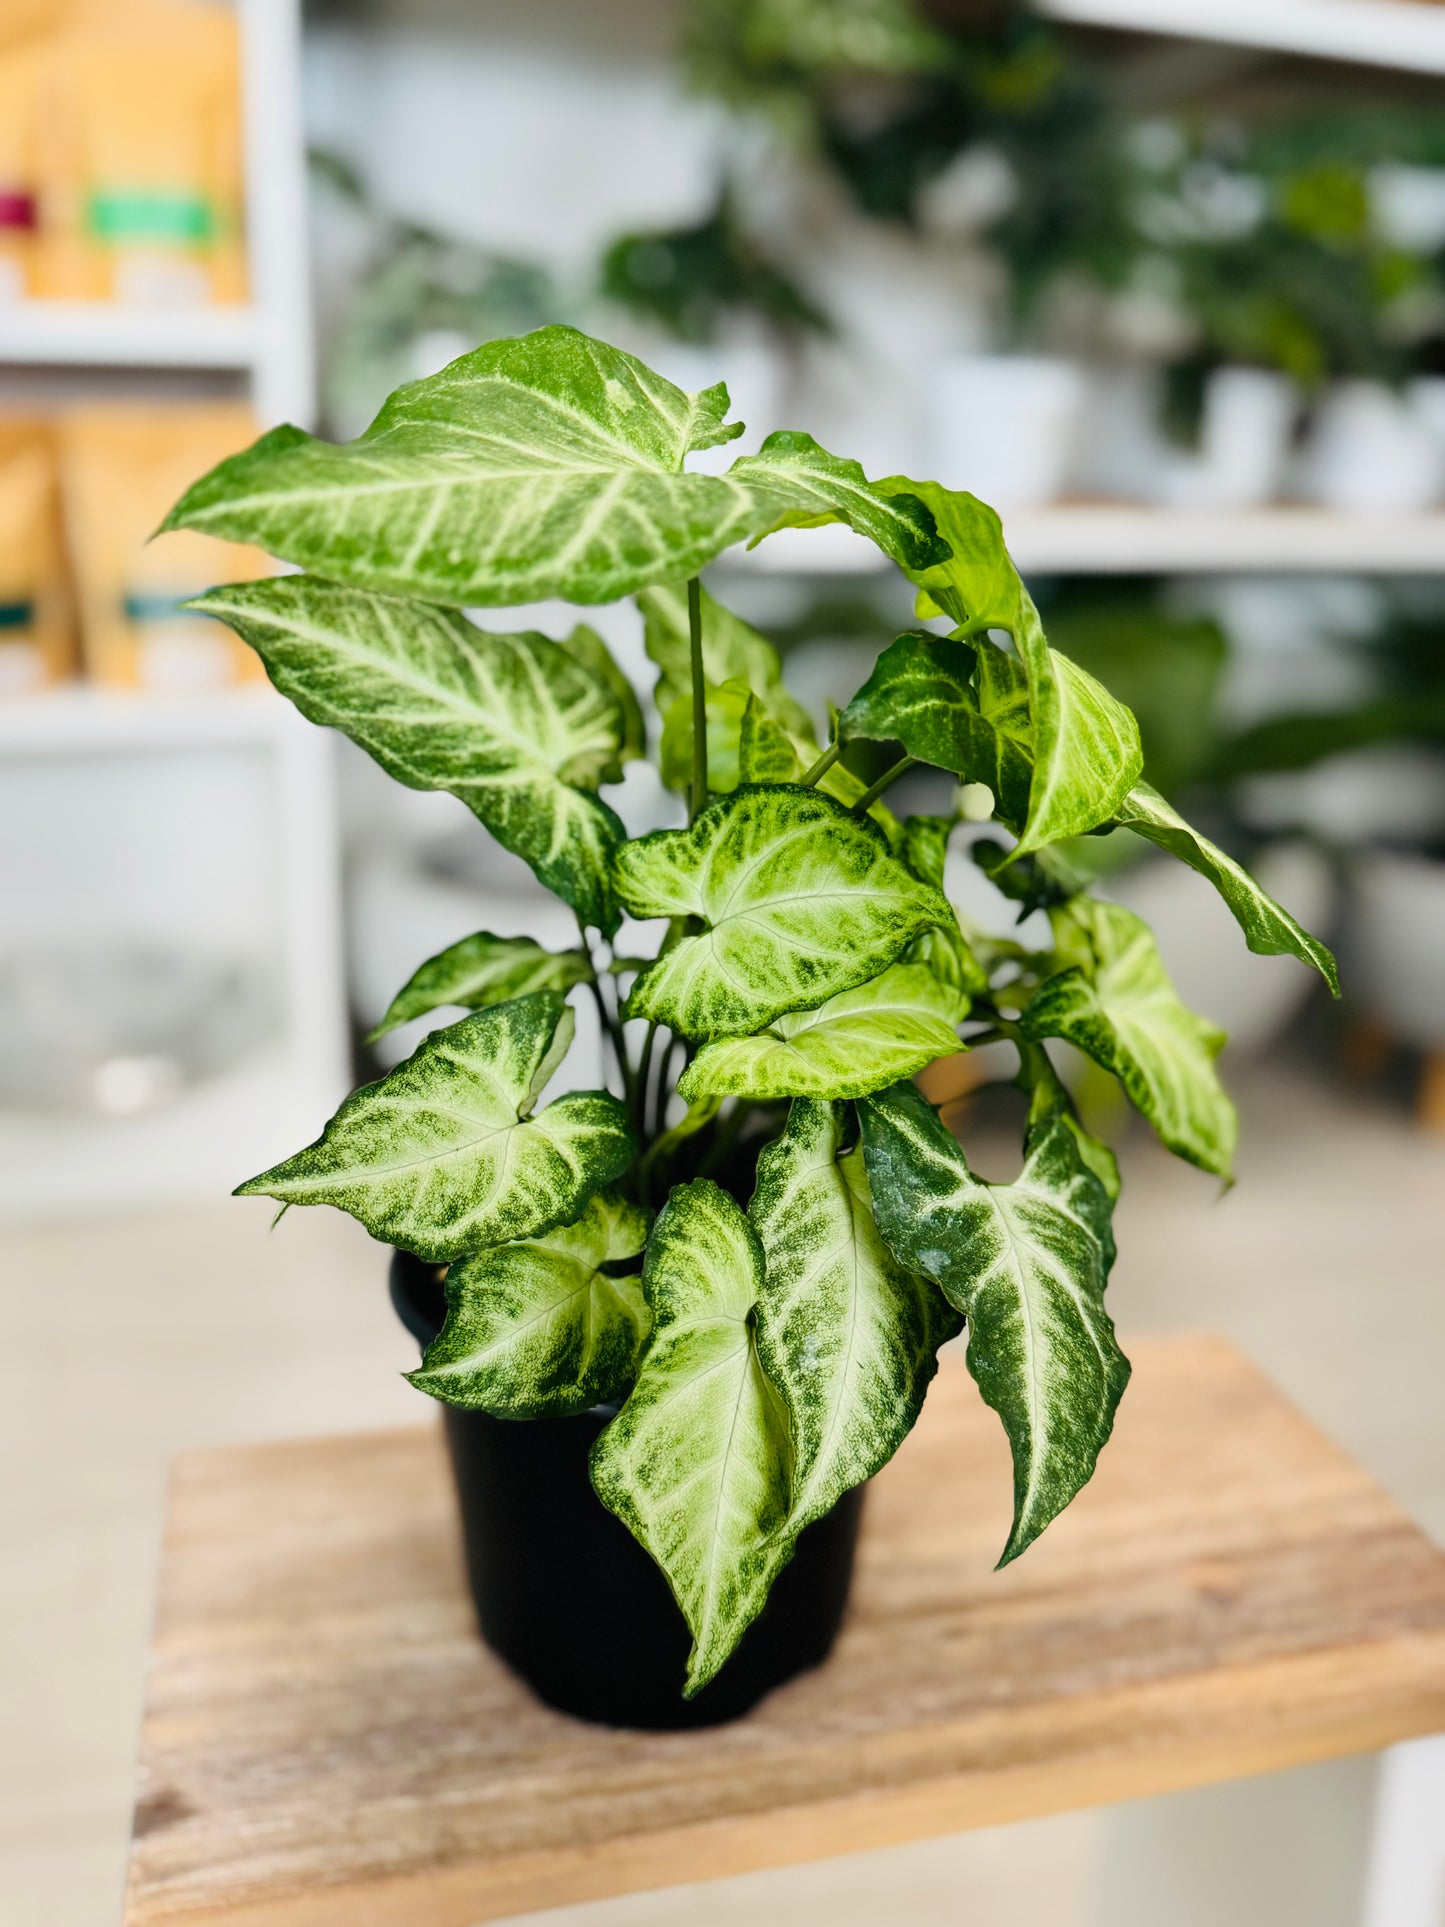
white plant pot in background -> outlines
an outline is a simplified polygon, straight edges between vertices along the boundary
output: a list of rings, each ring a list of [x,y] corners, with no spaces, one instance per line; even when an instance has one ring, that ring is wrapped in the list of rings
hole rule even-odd
[[[1371,850],[1358,857],[1353,878],[1350,928],[1345,977],[1351,990],[1397,1039],[1426,1049],[1445,1046],[1445,871],[1445,862],[1422,854]]]
[[[1083,369],[1067,361],[1028,357],[972,357],[949,360],[936,370],[932,424],[933,472],[949,488],[970,491],[1003,512],[1049,505],[1059,497],[1074,460],[1086,386]]]
[[[1218,368],[1209,375],[1205,388],[1198,455],[1170,462],[1163,479],[1162,499],[1176,507],[1249,508],[1269,502],[1279,494],[1287,471],[1291,438],[1299,409],[1299,393],[1285,375],[1243,366]]]
[[[1153,501],[1160,497],[1164,475],[1171,461],[1171,450],[1161,428],[1162,378],[1159,368],[1145,363],[1127,366],[1089,366],[1085,371],[1085,391],[1075,435],[1074,462],[1067,483],[1067,493],[1108,500]]]
[[[1406,398],[1379,382],[1353,380],[1336,383],[1323,397],[1304,459],[1302,482],[1304,493],[1323,505],[1346,512],[1400,513],[1422,510],[1437,500],[1445,483],[1445,449]]]

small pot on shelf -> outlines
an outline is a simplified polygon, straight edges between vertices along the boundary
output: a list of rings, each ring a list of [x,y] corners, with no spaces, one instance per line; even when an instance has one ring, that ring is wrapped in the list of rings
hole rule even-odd
[[[681,1696],[691,1636],[659,1568],[593,1492],[587,1467],[591,1447],[614,1413],[604,1406],[573,1417],[516,1421],[446,1405],[442,1411],[459,1504],[467,1574],[482,1637],[546,1704],[578,1718],[620,1727],[675,1731],[724,1723],[744,1715],[771,1690],[827,1659],[842,1623],[850,1587],[864,1492],[857,1487],[800,1537],[796,1552],[773,1586],[768,1603],[718,1677],[689,1701]],[[407,1253],[395,1252],[390,1269],[390,1295],[399,1317],[423,1350],[440,1331],[446,1310],[441,1271]]]

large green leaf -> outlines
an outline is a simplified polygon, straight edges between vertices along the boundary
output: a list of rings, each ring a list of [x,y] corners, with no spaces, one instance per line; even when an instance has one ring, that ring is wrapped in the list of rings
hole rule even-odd
[[[621,1102],[602,1091],[561,1096],[532,1117],[534,1101],[570,1045],[576,1021],[560,994],[539,992],[477,1013],[431,1035],[385,1078],[348,1096],[317,1142],[238,1188],[238,1195],[266,1195],[290,1205],[334,1204],[359,1219],[374,1236],[434,1262],[449,1262],[484,1247],[540,1234],[575,1217],[590,1196],[625,1172],[636,1150]]]
[[[729,1196],[706,1179],[673,1189],[648,1241],[643,1286],[655,1325],[633,1392],[592,1450],[592,1480],[597,1493],[661,1566],[694,1636],[686,1689],[691,1696],[714,1676],[764,1602],[772,1568],[768,1542],[787,1519],[791,1474],[791,1450],[786,1410],[759,1361],[751,1324],[765,1283],[763,1252],[748,1219]]]
[[[797,1100],[782,1134],[762,1152],[750,1215],[766,1256],[766,1281],[756,1314],[757,1346],[764,1368],[788,1404],[794,1449],[791,1511],[774,1556],[779,1566],[790,1552],[797,1534],[887,1462],[914,1424],[936,1367],[937,1347],[957,1332],[962,1322],[932,1281],[900,1266],[889,1251],[874,1221],[861,1147],[841,1156],[845,1107]]]
[[[1226,1041],[1224,1033],[1182,1005],[1164,968],[1148,925],[1123,907],[1080,896],[1056,918],[1062,956],[1077,955],[1080,961],[1040,984],[1022,1015],[1022,1029],[1029,1038],[1059,1037],[1071,1043],[1113,1074],[1171,1151],[1208,1171],[1228,1178],[1237,1135],[1236,1113],[1220,1082],[1213,1062]]]
[[[478,1253],[450,1267],[446,1280],[447,1316],[443,1328],[427,1350],[421,1368],[408,1375],[412,1384],[449,1403],[516,1419],[573,1414],[625,1397],[634,1381],[639,1353],[651,1323],[638,1276],[610,1276],[601,1267],[633,1258],[644,1248],[649,1214],[608,1190],[594,1197],[576,1222],[536,1238],[508,1243]]]
[[[920,964],[897,964],[862,985],[836,995],[817,1008],[782,1015],[756,1035],[720,1039],[701,1047],[677,1087],[685,1100],[708,1095],[734,1095],[762,1099],[785,1098],[852,1099],[913,1074],[932,1061],[962,1050],[955,1027],[968,1013],[969,998]]]
[[[345,587],[313,576],[286,576],[214,589],[188,605],[220,617],[259,652],[275,685],[312,721],[341,730],[409,788],[447,790],[465,802],[504,846],[518,855],[585,920],[610,933],[617,926],[607,887],[609,859],[625,833],[615,815],[590,792],[620,755],[624,723],[619,703],[600,680],[540,634],[502,635],[482,632],[456,612]]]
[[[812,743],[815,737],[810,716],[784,686],[780,660],[771,642],[702,589],[701,610],[704,676],[709,685],[735,684],[749,690],[786,731]],[[653,697],[664,721],[678,702],[689,705],[687,714],[690,727],[691,671],[689,614],[685,582],[652,586],[635,598],[643,616],[646,651],[660,672]]]
[[[789,1011],[811,1007],[880,973],[923,927],[953,920],[947,902],[892,858],[882,833],[815,789],[751,785],[714,800],[687,830],[661,831],[626,844],[616,857],[615,874],[620,901],[635,917],[699,917],[707,927],[702,934],[684,937],[637,978],[628,1000],[628,1015],[654,1018],[686,1036],[704,1038],[755,1031]]]
[[[601,636],[589,624],[576,624],[568,634],[557,639],[559,647],[604,683],[618,702],[623,722],[620,759],[614,770],[603,775],[602,782],[621,780],[621,762],[645,758],[647,749],[645,720],[638,696]]]
[[[988,1185],[969,1171],[962,1149],[915,1087],[904,1083],[861,1101],[858,1108],[871,1195],[879,1227],[899,1263],[934,1277],[969,1324],[968,1365],[986,1401],[1001,1415],[1014,1457],[1014,1522],[999,1564],[1017,1557],[1090,1479],[1130,1372],[1104,1305],[1104,1287],[1113,1256],[1109,1201],[1100,1179],[1086,1165],[1061,1108],[1036,1106],[1031,1115],[1022,1173],[1011,1185]]]
[[[400,1025],[448,1005],[477,1009],[546,989],[563,993],[592,976],[592,965],[581,949],[552,953],[528,937],[499,937],[486,931],[462,939],[423,963],[396,996],[367,1041],[374,1041]]]
[[[1218,890],[1243,931],[1249,950],[1262,955],[1291,954],[1317,969],[1336,997],[1340,993],[1334,955],[1266,894],[1244,868],[1190,826],[1157,791],[1142,782],[1131,791],[1118,811],[1116,823],[1150,840],[1206,877]]]
[[[1020,836],[1021,854],[1086,831],[1111,818],[1141,774],[1143,761],[1138,726],[1131,712],[1068,658],[1049,648],[1035,607],[1006,550],[998,515],[972,495],[896,476],[875,485],[885,494],[895,489],[925,503],[952,552],[949,559],[926,570],[907,570],[922,592],[919,613],[946,613],[956,624],[1003,629],[1009,633],[1027,674],[1034,760],[1028,810]]]
[[[898,637],[880,657],[870,677],[842,713],[838,726],[843,739],[897,740],[911,756],[990,788],[1003,821],[1020,831],[1027,817],[1034,762],[1027,679],[1021,663],[985,641],[978,649],[962,641],[913,632]]]
[[[284,426],[218,466],[189,489],[164,523],[244,542],[354,586],[457,606],[510,606],[555,597],[582,604],[606,603],[656,581],[687,579],[729,546],[825,505],[920,565],[942,553],[927,512],[916,501],[890,502],[868,487],[856,465],[790,448],[762,452],[723,476],[683,471],[687,454],[733,439],[743,425],[724,425],[729,396],[721,384],[695,395],[682,392],[631,356],[569,328],[554,326],[483,345],[436,374],[398,389],[358,440],[338,447]]]

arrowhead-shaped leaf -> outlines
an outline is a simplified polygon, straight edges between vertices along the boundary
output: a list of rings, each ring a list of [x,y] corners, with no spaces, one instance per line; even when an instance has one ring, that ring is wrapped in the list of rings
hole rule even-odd
[[[1142,772],[1142,752],[1137,723],[1129,710],[1075,664],[1049,647],[1038,614],[1008,555],[997,514],[970,494],[896,476],[876,485],[884,494],[895,489],[924,501],[952,552],[949,559],[925,571],[907,570],[921,590],[920,613],[946,613],[957,623],[1008,630],[1027,675],[1034,761],[1027,814],[1019,837],[1021,854],[1094,828],[1114,814]]]
[[[685,936],[636,979],[628,1000],[628,1015],[655,1018],[686,1036],[701,1038],[753,1032],[789,1011],[809,1008],[880,973],[923,927],[953,920],[947,902],[892,858],[882,833],[818,791],[784,786],[746,786],[712,802],[689,829],[657,832],[623,846],[614,869],[620,901],[636,917],[697,917],[707,926],[701,935]]]
[[[969,1324],[968,1365],[987,1403],[999,1412],[1011,1443],[1016,1515],[1000,1564],[1017,1557],[1090,1479],[1130,1372],[1104,1306],[1104,1288],[1113,1253],[1109,1202],[1101,1182],[1085,1164],[1061,1109],[1031,1117],[1024,1168],[1012,1185],[987,1185],[970,1172],[960,1146],[916,1088],[904,1083],[861,1101],[858,1108],[870,1188],[879,1227],[898,1261],[934,1277]]]
[[[601,780],[607,782],[621,780],[621,763],[645,757],[647,749],[645,718],[637,694],[598,632],[588,624],[577,624],[568,634],[557,639],[559,647],[601,681],[617,700],[622,716],[621,757],[613,769],[602,775]]]
[[[688,395],[625,353],[564,326],[488,343],[434,375],[400,388],[358,440],[338,447],[284,426],[194,483],[164,523],[248,543],[352,586],[457,606],[510,606],[556,597],[583,604],[606,603],[656,581],[686,580],[729,546],[824,505],[877,539],[921,560],[943,553],[918,503],[891,503],[870,489],[855,466],[821,452],[755,457],[723,476],[683,471],[686,455],[731,439],[743,425],[723,425],[729,402],[723,385]]]
[[[591,962],[581,949],[552,953],[528,937],[498,937],[486,931],[465,938],[424,962],[394,998],[380,1024],[369,1034],[371,1042],[397,1027],[441,1007],[483,1008],[545,989],[563,993],[592,976]]]
[[[1142,782],[1131,791],[1118,811],[1116,822],[1153,842],[1207,878],[1217,889],[1241,927],[1249,950],[1262,955],[1291,954],[1318,970],[1336,997],[1340,993],[1334,955],[1266,894],[1241,865],[1190,826],[1157,791]]]
[[[730,1197],[706,1179],[673,1189],[648,1241],[643,1284],[655,1327],[629,1400],[592,1448],[592,1480],[600,1497],[660,1565],[694,1636],[687,1691],[694,1694],[714,1676],[764,1603],[771,1570],[768,1542],[788,1516],[791,1452],[786,1412],[758,1357],[752,1327],[764,1280],[763,1253],[749,1221]]]
[[[870,677],[841,714],[839,726],[843,739],[897,740],[910,755],[990,788],[1003,821],[1020,830],[1026,818],[1034,764],[1027,677],[1021,664],[987,642],[976,648],[963,641],[909,632],[897,638],[880,657]]]
[[[861,1148],[841,1156],[844,1106],[800,1100],[793,1104],[785,1132],[763,1151],[749,1213],[766,1255],[766,1280],[757,1311],[757,1347],[766,1372],[782,1393],[790,1415],[794,1452],[791,1512],[774,1555],[783,1564],[799,1532],[826,1513],[846,1491],[872,1476],[888,1461],[917,1419],[940,1344],[957,1333],[962,1321],[932,1281],[896,1263],[874,1221]]]
[[[914,1074],[929,1063],[962,1050],[955,1027],[968,1013],[969,999],[920,964],[898,964],[860,986],[834,996],[815,1009],[784,1014],[755,1036],[723,1038],[701,1047],[677,1087],[687,1101],[706,1095],[735,1095],[762,1099],[785,1098],[852,1099]]]
[[[1236,1113],[1220,1082],[1213,1062],[1226,1040],[1223,1032],[1182,1005],[1164,968],[1148,925],[1123,907],[1080,896],[1057,917],[1061,952],[1079,955],[1081,962],[1040,984],[1020,1019],[1027,1038],[1059,1037],[1071,1043],[1113,1074],[1170,1150],[1202,1168],[1228,1179],[1237,1135]]]
[[[565,1053],[575,1028],[574,1016],[559,994],[539,992],[477,1013],[431,1035],[389,1075],[348,1097],[316,1143],[238,1188],[238,1195],[267,1195],[287,1204],[333,1204],[359,1219],[374,1236],[434,1262],[449,1262],[483,1247],[536,1236],[575,1217],[590,1196],[625,1172],[636,1150],[621,1102],[604,1092],[573,1092],[529,1117],[534,1100]]]
[[[766,710],[790,733],[812,743],[815,737],[810,716],[784,686],[778,653],[766,638],[703,590],[701,596],[704,679],[715,687],[734,683],[753,693]],[[687,704],[689,728],[691,690],[689,614],[685,582],[652,586],[635,598],[643,616],[646,651],[660,671],[653,698],[660,715],[666,720],[677,703]]]
[[[617,926],[607,889],[609,858],[625,834],[616,816],[590,792],[620,754],[623,726],[620,705],[604,684],[548,638],[532,633],[508,636],[483,632],[454,612],[349,588],[316,577],[286,576],[214,589],[188,605],[220,617],[259,652],[275,685],[313,722],[339,729],[366,750],[393,777],[412,788],[446,790],[462,799],[496,837],[587,921],[610,933]]]
[[[645,1212],[609,1190],[594,1197],[576,1222],[532,1239],[503,1244],[451,1265],[446,1280],[447,1318],[419,1369],[408,1375],[413,1385],[449,1403],[516,1419],[573,1414],[627,1396],[651,1321],[637,1276],[609,1276],[601,1267],[633,1257],[643,1249],[650,1220]]]

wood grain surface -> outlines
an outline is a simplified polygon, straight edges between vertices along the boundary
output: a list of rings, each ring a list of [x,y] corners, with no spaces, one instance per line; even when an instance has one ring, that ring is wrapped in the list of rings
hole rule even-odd
[[[1002,1432],[952,1352],[930,1394],[919,1427],[870,1493],[854,1601],[834,1658],[735,1725],[694,1734],[631,1734],[578,1724],[543,1708],[476,1639],[464,1586],[439,1427],[194,1453],[174,1467],[126,1918],[127,1927],[460,1927],[544,1907],[825,1856],[1138,1796],[1368,1749],[1445,1726],[1445,1561],[1391,1501],[1221,1339],[1192,1337],[1134,1343],[1135,1375],[1095,1482],[1018,1564],[991,1571],[1007,1532],[1009,1479]]]

